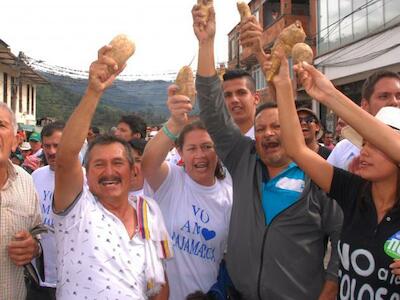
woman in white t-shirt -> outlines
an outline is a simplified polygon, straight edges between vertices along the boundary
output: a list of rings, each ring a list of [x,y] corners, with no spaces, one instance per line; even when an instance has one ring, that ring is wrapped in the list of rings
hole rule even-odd
[[[166,269],[170,290],[170,299],[183,300],[188,295],[196,291],[207,292],[217,280],[219,264],[223,257],[227,242],[229,222],[232,204],[232,179],[224,171],[215,151],[214,144],[204,126],[199,120],[189,124],[188,114],[192,109],[191,101],[186,96],[176,95],[177,87],[172,85],[168,91],[169,95],[167,104],[171,114],[169,120],[153,139],[147,145],[142,160],[142,171],[152,191],[148,191],[158,202],[163,213],[167,228],[171,236],[174,250],[174,258],[166,262]],[[179,153],[184,163],[183,167],[172,164],[165,161],[168,152],[175,142]]]

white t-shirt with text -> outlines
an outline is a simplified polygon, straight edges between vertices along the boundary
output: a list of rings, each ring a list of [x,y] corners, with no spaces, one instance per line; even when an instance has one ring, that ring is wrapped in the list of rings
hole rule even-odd
[[[191,179],[186,173],[183,168],[174,164],[168,164],[169,172],[167,177],[155,193],[150,192],[159,204],[164,217],[165,223],[172,240],[174,254],[174,258],[166,262],[166,269],[170,291],[170,300],[185,300],[187,295],[196,291],[208,292],[211,286],[216,282],[219,268],[219,264],[226,249],[230,217],[232,205],[232,180],[229,174],[224,180],[217,180],[213,186],[202,186]]]
[[[52,171],[48,165],[35,170],[32,174],[33,181],[40,200],[40,208],[42,216],[42,222],[51,229],[47,233],[41,234],[41,241],[40,241],[43,251],[44,268],[45,282],[41,282],[41,286],[51,287],[55,287],[57,282],[56,261],[56,242],[54,234],[51,230],[54,230],[54,225],[52,213],[52,201],[54,189],[55,175],[54,171]]]

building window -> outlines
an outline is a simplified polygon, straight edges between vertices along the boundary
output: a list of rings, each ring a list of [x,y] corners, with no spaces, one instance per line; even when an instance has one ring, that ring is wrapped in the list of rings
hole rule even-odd
[[[266,81],[264,75],[259,66],[257,66],[252,72],[252,76],[256,83],[256,90],[260,90],[266,87]]]
[[[29,112],[33,115],[34,114],[35,100],[35,90],[34,86],[31,86],[31,112]]]
[[[9,74],[5,73],[3,75],[3,102],[6,103],[7,103],[8,91],[8,75]]]
[[[22,83],[20,79],[19,84],[18,92],[19,94],[19,112],[22,113],[23,111],[23,104],[22,89]]]
[[[230,38],[229,45],[230,45],[229,50],[229,60],[233,60],[236,56],[236,51],[237,53],[236,47],[236,43],[234,38],[232,38],[231,40]]]
[[[26,114],[29,114],[30,108],[30,86],[31,85],[27,84],[27,103],[26,110]]]
[[[400,13],[400,1],[390,0],[384,0],[384,18],[385,26],[388,27],[395,24],[399,23]]]
[[[280,9],[280,1],[278,0],[271,0],[269,1],[264,1],[263,6],[263,25],[264,29],[272,24],[279,19],[281,10]]]
[[[353,39],[353,27],[351,14],[352,12],[352,0],[340,0],[340,18],[341,20],[339,25],[340,33],[340,39],[341,45],[344,45],[350,43]]]
[[[15,113],[16,109],[17,97],[17,87],[15,77],[11,76],[10,82],[11,96],[11,108],[14,113]]]
[[[361,39],[367,36],[390,26],[395,25],[400,23],[400,1],[388,0],[318,0],[318,9],[319,19],[318,26],[318,55],[334,50],[340,47]]]

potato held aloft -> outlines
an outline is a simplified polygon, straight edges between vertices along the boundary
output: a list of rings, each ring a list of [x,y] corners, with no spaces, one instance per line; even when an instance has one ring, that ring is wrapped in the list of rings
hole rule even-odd
[[[196,97],[195,86],[194,77],[192,69],[188,66],[183,66],[180,70],[177,76],[175,83],[178,87],[177,95],[184,95],[188,97],[191,101],[191,102],[194,107],[195,101],[195,95]]]
[[[246,18],[251,16],[251,11],[247,3],[243,2],[244,1],[241,1],[237,2],[237,8],[240,14],[241,20],[241,22]]]
[[[292,49],[295,44],[304,42],[306,35],[302,27],[301,21],[297,21],[284,29],[282,31],[278,36],[271,50],[271,61],[272,65],[270,71],[266,75],[267,81],[271,81],[274,75],[279,71],[280,65],[280,59],[276,55],[275,51],[282,49],[287,57],[291,54]]]
[[[119,68],[121,68],[134,53],[135,51],[135,45],[133,41],[129,39],[126,35],[122,34],[120,34],[113,38],[111,42],[109,43],[112,47],[105,55],[110,57],[114,59],[117,63]]]
[[[197,0],[197,4],[200,6],[200,10],[205,16],[205,22],[207,22],[209,17],[210,12],[209,11],[212,6],[213,8],[213,0]]]
[[[313,52],[310,46],[304,43],[298,43],[293,46],[292,51],[292,55],[293,63],[296,64],[302,63],[304,61],[308,63],[308,64],[312,64],[313,62],[313,56],[314,58]]]

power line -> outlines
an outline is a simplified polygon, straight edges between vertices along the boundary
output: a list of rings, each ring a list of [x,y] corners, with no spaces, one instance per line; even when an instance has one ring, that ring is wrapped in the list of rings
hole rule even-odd
[[[362,63],[376,58],[384,54],[389,52],[394,49],[400,46],[400,42],[396,44],[391,46],[384,49],[379,50],[359,57],[350,59],[335,63],[320,64],[317,66],[334,67],[341,67],[353,65]]]

